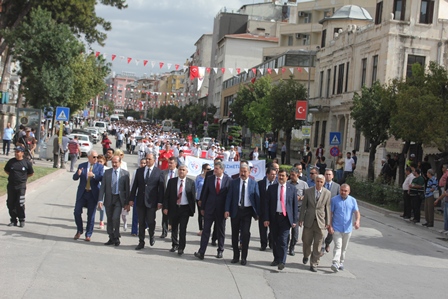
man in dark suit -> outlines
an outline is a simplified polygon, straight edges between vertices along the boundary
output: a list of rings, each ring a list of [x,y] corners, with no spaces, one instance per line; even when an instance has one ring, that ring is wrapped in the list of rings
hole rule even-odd
[[[99,188],[99,184],[103,177],[103,173],[104,169],[102,164],[97,163],[97,159],[98,155],[96,151],[91,151],[88,156],[88,162],[79,164],[77,171],[73,175],[73,180],[80,180],[78,187],[75,205],[74,214],[75,221],[77,228],[77,232],[74,237],[75,240],[79,239],[83,232],[83,224],[82,217],[83,207],[87,207],[87,224],[86,228],[85,241],[90,241],[93,230],[95,220],[96,208],[98,202]]]
[[[331,195],[331,199],[332,198],[336,196],[339,195],[340,190],[340,186],[337,182],[333,182],[334,175],[333,170],[329,169],[326,169],[325,174],[325,179],[324,188],[325,188],[330,191]],[[330,244],[332,243],[333,239],[333,235],[329,231],[322,245],[321,254],[322,256],[326,252],[328,253],[330,250]]]
[[[290,229],[291,227],[295,227],[297,222],[297,213],[298,209],[297,192],[296,188],[287,182],[287,174],[284,169],[280,169],[278,173],[278,184],[271,185],[268,189],[267,194],[267,200],[263,217],[264,223],[266,227],[269,226],[273,239],[274,260],[271,264],[271,266],[278,266],[278,270],[283,270],[285,266],[288,246],[288,240]]]
[[[163,205],[163,214],[169,216],[172,228],[171,234],[172,244],[171,252],[175,252],[177,249],[179,255],[183,255],[186,244],[186,234],[189,217],[193,216],[195,212],[195,184],[193,180],[186,177],[188,170],[186,165],[180,165],[178,169],[178,177],[169,179],[165,194]]]
[[[156,211],[161,208],[164,194],[164,188],[162,171],[154,165],[155,163],[155,159],[153,154],[146,154],[147,166],[144,168],[139,168],[136,173],[136,177],[134,181],[128,201],[129,206],[133,206],[136,192],[138,189],[137,199],[137,203],[136,201],[139,223],[139,243],[135,249],[140,250],[144,248],[145,242],[145,236],[146,224],[148,227],[151,247],[155,244],[154,234],[155,228]]]
[[[224,249],[225,229],[225,220],[224,216],[225,202],[229,188],[231,178],[224,173],[225,165],[221,162],[214,162],[214,174],[205,180],[201,194],[201,212],[204,217],[204,228],[201,237],[201,244],[199,250],[194,255],[200,259],[204,259],[204,256],[210,236],[211,226],[215,221],[217,228],[218,248],[216,258],[222,258],[222,253]]]
[[[173,156],[168,158],[168,168],[162,171],[163,175],[164,185],[165,189],[163,190],[166,191],[167,186],[170,179],[178,176],[178,172],[177,168],[178,164],[178,159]],[[164,238],[167,236],[168,232],[168,225],[170,224],[169,217],[163,213],[162,216],[162,233],[160,237],[160,238]]]
[[[311,254],[310,271],[317,272],[316,268],[320,259],[320,252],[323,236],[323,230],[330,228],[331,213],[330,205],[331,195],[330,191],[323,187],[325,179],[323,175],[316,175],[314,180],[315,185],[305,191],[304,197],[300,213],[299,222],[299,226],[305,225],[304,226],[302,237],[303,245],[303,264],[307,263]],[[310,249],[313,244],[313,250]]]
[[[277,176],[277,172],[273,167],[268,167],[266,171],[266,176],[262,180],[258,181],[258,185],[260,196],[260,215],[263,215],[265,212],[265,208],[267,201],[267,191],[269,186],[273,184],[278,184]],[[260,246],[260,251],[265,251],[268,244],[269,239],[269,247],[272,247],[272,235],[268,233],[268,227],[265,226],[263,221],[259,220],[259,231],[261,247]]]
[[[258,221],[260,199],[259,201],[259,194],[258,185],[253,179],[249,178],[250,168],[247,162],[242,162],[240,165],[240,177],[231,181],[229,191],[227,195],[225,206],[225,219],[231,217],[232,238],[233,258],[231,263],[238,263],[240,258],[239,241],[240,231],[241,233],[242,246],[241,255],[241,265],[246,265],[247,263],[248,245],[249,247],[251,220],[253,216]]]
[[[217,231],[218,231],[217,227],[217,223],[215,222],[213,227],[212,240],[212,246],[217,246]],[[214,170],[213,169],[206,172],[204,183],[205,185],[205,183],[209,177],[210,177],[214,174]],[[222,159],[217,157],[217,158],[214,159],[214,163],[218,162],[222,162]],[[201,200],[199,199],[198,203],[200,207]],[[202,196],[202,192],[201,190],[201,194]],[[201,212],[199,211],[198,211],[199,213]]]
[[[112,245],[119,246],[120,242],[119,238],[121,237],[119,230],[120,226],[120,217],[123,208],[130,192],[130,181],[129,172],[120,168],[121,164],[121,157],[115,155],[112,159],[112,168],[105,171],[100,188],[99,196],[98,209],[102,209],[104,203],[107,219],[107,232],[109,236],[109,240],[104,245]]]

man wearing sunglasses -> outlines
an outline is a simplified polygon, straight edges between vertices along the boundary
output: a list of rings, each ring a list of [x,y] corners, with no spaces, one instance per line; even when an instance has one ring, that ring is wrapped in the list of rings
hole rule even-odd
[[[80,180],[78,187],[75,205],[74,214],[75,221],[77,228],[77,232],[74,237],[75,240],[79,239],[83,232],[83,222],[82,217],[83,207],[87,207],[87,224],[86,228],[85,241],[90,241],[94,225],[96,207],[98,203],[99,193],[99,184],[102,180],[104,169],[102,164],[97,163],[97,159],[98,155],[96,151],[90,151],[88,155],[88,162],[79,164],[77,171],[73,175],[73,180]]]

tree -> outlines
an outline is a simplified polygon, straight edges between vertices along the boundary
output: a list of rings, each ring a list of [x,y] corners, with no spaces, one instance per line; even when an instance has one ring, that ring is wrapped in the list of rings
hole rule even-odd
[[[270,132],[272,128],[271,127],[271,117],[270,108],[271,92],[272,88],[271,81],[270,77],[266,76],[257,80],[249,87],[252,91],[248,99],[253,99],[243,107],[243,112],[247,120],[246,126],[254,133],[262,134],[265,132]]]
[[[32,11],[29,17],[15,30],[4,37],[8,41],[14,41],[15,46],[12,50],[13,57],[21,62],[21,70],[19,74],[24,78],[22,85],[22,90],[23,94],[26,98],[27,104],[37,108],[41,108],[45,106],[68,106],[72,105],[77,106],[69,99],[74,99],[75,88],[75,74],[72,68],[72,64],[75,58],[79,57],[79,53],[83,52],[83,46],[73,35],[67,25],[57,24],[51,17],[51,13],[39,8]]]
[[[290,164],[290,152],[292,133],[292,129],[296,128],[297,129],[304,124],[304,121],[299,121],[295,120],[295,109],[297,100],[304,99],[307,97],[307,89],[300,83],[294,80],[292,75],[287,81],[281,80],[272,88],[270,102],[270,120],[273,128],[281,129],[285,132],[286,144],[286,164]]]
[[[391,114],[389,107],[390,107],[390,93],[387,87],[383,86],[377,81],[370,88],[363,86],[361,95],[356,92],[353,97],[353,105],[351,108],[351,116],[354,120],[354,127],[362,132],[362,133],[369,142],[370,146],[368,172],[368,179],[374,181],[374,164],[376,151],[378,146],[389,138],[389,133]]]

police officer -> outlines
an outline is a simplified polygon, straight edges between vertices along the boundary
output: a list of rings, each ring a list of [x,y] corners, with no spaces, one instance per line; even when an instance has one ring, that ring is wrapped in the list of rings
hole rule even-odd
[[[29,159],[24,159],[25,148],[21,146],[17,146],[15,149],[15,157],[8,161],[4,168],[5,172],[8,174],[7,195],[7,205],[11,219],[8,226],[17,226],[17,219],[18,219],[22,228],[25,226],[25,195],[27,178],[35,174],[31,163]]]

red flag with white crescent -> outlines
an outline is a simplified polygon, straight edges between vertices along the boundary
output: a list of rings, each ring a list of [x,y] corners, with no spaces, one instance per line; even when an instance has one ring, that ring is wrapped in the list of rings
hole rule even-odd
[[[257,72],[257,69],[256,68],[252,68],[252,72],[253,72],[255,76]]]
[[[240,74],[241,70],[241,68],[236,68],[237,74]]]
[[[175,70],[178,70],[180,66],[179,64],[175,64]]]
[[[295,120],[306,120],[307,116],[307,103],[309,103],[305,100],[300,100],[296,102]]]
[[[199,77],[199,73],[198,66],[190,66],[190,80],[194,80],[192,79],[197,78]]]
[[[98,50],[96,53],[95,51],[95,55],[97,58],[100,54],[100,52]]]

